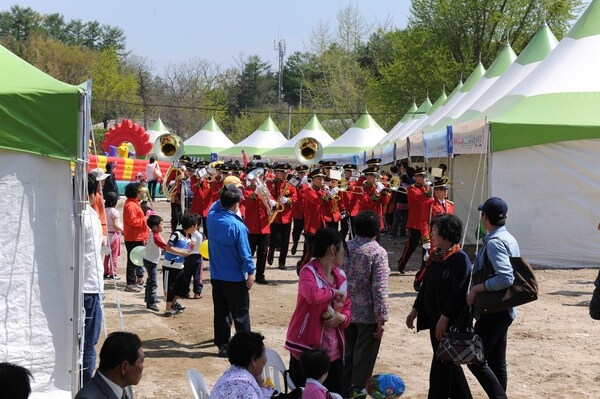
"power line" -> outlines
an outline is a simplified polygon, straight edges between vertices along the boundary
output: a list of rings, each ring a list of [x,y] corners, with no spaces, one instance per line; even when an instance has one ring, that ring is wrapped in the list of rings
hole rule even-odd
[[[176,109],[182,109],[197,110],[213,112],[230,112],[230,110],[226,108],[220,108],[166,104],[158,104],[134,102],[115,100],[94,99],[91,101],[107,104],[121,104],[145,107],[158,107]],[[319,112],[315,111],[292,111],[291,114],[296,115],[311,115],[315,114],[340,116],[357,115],[362,115],[362,113],[353,111],[344,112],[324,111]],[[246,110],[240,111],[241,113],[258,114],[278,114],[287,115],[291,112],[287,109],[278,110],[276,109],[270,109],[268,110]],[[398,113],[386,112],[381,112],[377,113],[369,112],[370,116],[398,116]]]

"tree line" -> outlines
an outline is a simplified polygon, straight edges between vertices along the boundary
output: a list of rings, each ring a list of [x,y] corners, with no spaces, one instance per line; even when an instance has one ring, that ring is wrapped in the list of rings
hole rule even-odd
[[[90,77],[93,82],[93,123],[125,118],[134,119],[147,128],[159,116],[171,131],[185,139],[192,136],[212,116],[233,142],[238,142],[250,134],[270,115],[284,134],[289,130],[292,135],[301,129],[315,112],[331,136],[337,137],[351,126],[366,109],[370,112],[386,132],[394,126],[414,101],[420,103],[428,95],[433,103],[443,90],[451,91],[463,76],[467,77],[480,60],[487,68],[508,41],[518,55],[545,21],[560,40],[583,8],[582,0],[412,0],[408,25],[398,29],[391,20],[376,24],[366,20],[356,5],[347,5],[339,10],[334,24],[321,20],[312,27],[306,50],[292,52],[285,60],[282,70],[282,98],[279,98],[279,70],[257,55],[239,56],[234,66],[224,68],[207,59],[196,57],[181,63],[168,65],[160,72],[155,71],[152,60],[127,51],[125,32],[121,28],[103,24],[97,21],[65,20],[61,13],[41,14],[32,9],[14,5],[9,10],[0,12],[0,43],[30,63],[58,79],[71,84],[80,84]]]

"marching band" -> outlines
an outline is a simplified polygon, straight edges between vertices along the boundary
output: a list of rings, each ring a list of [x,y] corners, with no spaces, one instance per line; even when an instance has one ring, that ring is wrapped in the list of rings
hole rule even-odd
[[[380,216],[382,231],[384,227],[384,213],[389,203],[394,208],[393,195],[400,192],[407,197],[410,211],[407,224],[408,236],[404,253],[399,263],[399,270],[403,273],[407,260],[420,242],[423,246],[423,254],[427,251],[428,240],[426,215],[445,212],[453,213],[453,204],[445,199],[434,200],[442,193],[433,197],[433,191],[427,182],[425,168],[416,168],[414,175],[416,183],[411,185],[400,185],[400,176],[387,176],[381,166],[381,159],[376,158],[366,161],[366,167],[361,172],[355,164],[339,166],[333,161],[322,161],[322,149],[317,140],[311,139],[300,144],[305,147],[296,150],[297,158],[303,164],[294,168],[288,163],[269,164],[260,162],[247,162],[246,166],[235,162],[193,160],[183,155],[175,162],[172,157],[161,156],[161,147],[157,158],[174,161],[162,182],[163,192],[172,206],[171,226],[174,231],[182,214],[187,212],[199,215],[205,236],[209,237],[206,219],[211,204],[218,200],[226,179],[231,175],[245,182],[243,205],[240,212],[248,229],[252,253],[256,255],[257,268],[256,283],[268,284],[265,275],[266,263],[272,265],[278,250],[277,266],[285,271],[289,246],[291,237],[291,255],[296,254],[301,236],[305,235],[301,258],[296,265],[297,271],[311,259],[310,245],[316,231],[322,227],[329,227],[338,231],[344,240],[353,238],[353,219],[362,210],[373,210]],[[439,183],[436,188],[447,187],[446,179],[443,184]]]

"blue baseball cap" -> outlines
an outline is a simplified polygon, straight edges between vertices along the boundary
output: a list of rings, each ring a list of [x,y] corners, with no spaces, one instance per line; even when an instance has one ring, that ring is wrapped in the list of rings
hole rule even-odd
[[[507,218],[508,207],[507,203],[499,197],[491,197],[478,207],[478,210],[485,213],[489,219],[494,220],[499,220]]]

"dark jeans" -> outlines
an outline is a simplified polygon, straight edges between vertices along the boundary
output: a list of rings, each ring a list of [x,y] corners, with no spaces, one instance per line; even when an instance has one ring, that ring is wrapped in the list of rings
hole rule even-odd
[[[155,304],[157,301],[157,264],[144,259],[144,266],[147,272],[147,277],[145,291],[145,303],[148,305]]]
[[[345,360],[343,376],[343,392],[347,393],[350,387],[365,388],[365,384],[367,380],[372,374],[380,346],[381,339],[373,337],[373,333],[377,330],[377,324],[351,323],[348,328],[344,331],[345,337]]]
[[[173,233],[176,229],[178,225],[182,215],[182,209],[180,204],[171,202],[171,230]]]
[[[432,359],[430,370],[428,399],[472,399],[472,395],[463,370],[461,365],[439,361],[434,357],[439,345],[439,341],[435,338],[435,328],[430,328],[430,339],[434,355]]]
[[[207,217],[203,217],[203,215],[200,220],[203,228],[203,233],[206,238],[207,240],[208,238],[208,232],[207,221]]]
[[[233,282],[211,279],[213,305],[214,307],[214,344],[219,348],[228,344],[231,334],[231,328],[232,318],[236,331],[250,331],[250,322],[249,307],[250,303],[249,294],[245,281],[239,282]]]
[[[404,250],[402,255],[398,262],[398,270],[403,272],[411,256],[419,245],[421,244],[421,233],[419,229],[409,228],[409,234],[408,239],[405,244]],[[424,264],[423,258],[425,254],[425,250],[423,248],[421,259],[421,268]]]
[[[269,238],[268,234],[249,234],[248,237],[252,255],[253,257],[256,251],[256,277],[257,279],[265,277],[265,271]]]
[[[271,229],[269,249],[269,256],[273,258],[274,254],[275,248],[279,247],[279,261],[278,265],[283,266],[285,265],[289,246],[290,235],[291,231],[291,223],[285,224],[273,223],[271,225]]]
[[[84,294],[83,299],[83,303],[85,312],[84,339],[84,347],[82,363],[83,368],[82,372],[84,385],[91,379],[96,365],[96,354],[95,345],[97,344],[101,329],[102,319],[102,315],[100,294]]]
[[[152,201],[155,201],[156,191],[156,189],[158,181],[155,179],[153,180],[151,180],[147,181],[147,187],[149,191]]]
[[[342,359],[338,359],[330,363],[328,376],[323,384],[329,391],[341,394],[342,396],[346,396],[347,393],[342,391],[343,387],[342,378],[343,380],[343,363]],[[302,372],[299,360],[292,356],[290,356],[289,371],[290,378],[296,387],[305,387],[306,377]]]
[[[133,263],[130,258],[130,254],[132,249],[138,246],[142,246],[144,245],[143,241],[125,241],[125,244],[127,252],[126,280],[126,285],[132,285],[136,284],[136,275],[138,270],[138,266]],[[143,276],[143,270],[141,275]]]
[[[507,398],[506,392],[508,375],[507,374],[506,356],[507,342],[507,332],[509,327],[513,321],[510,316],[508,310],[504,311],[482,316],[476,323],[474,329],[476,333],[480,336],[483,342],[485,357],[485,361],[481,364],[472,364],[468,366],[471,371],[487,394],[489,398]]]
[[[396,209],[394,213],[391,232],[390,233],[395,236],[399,234],[401,237],[406,235],[406,226],[408,215],[408,209]]]
[[[589,313],[591,318],[596,320],[600,320],[600,270],[594,284],[595,286],[589,306]]]
[[[184,271],[186,286],[189,290],[190,281],[191,282],[193,278],[193,294],[201,294],[203,289],[203,284],[201,276],[202,259],[201,255],[197,254],[192,254],[185,258],[184,263]]]
[[[297,244],[298,243],[302,233],[304,225],[304,219],[293,219],[293,224],[292,237],[293,243]]]

